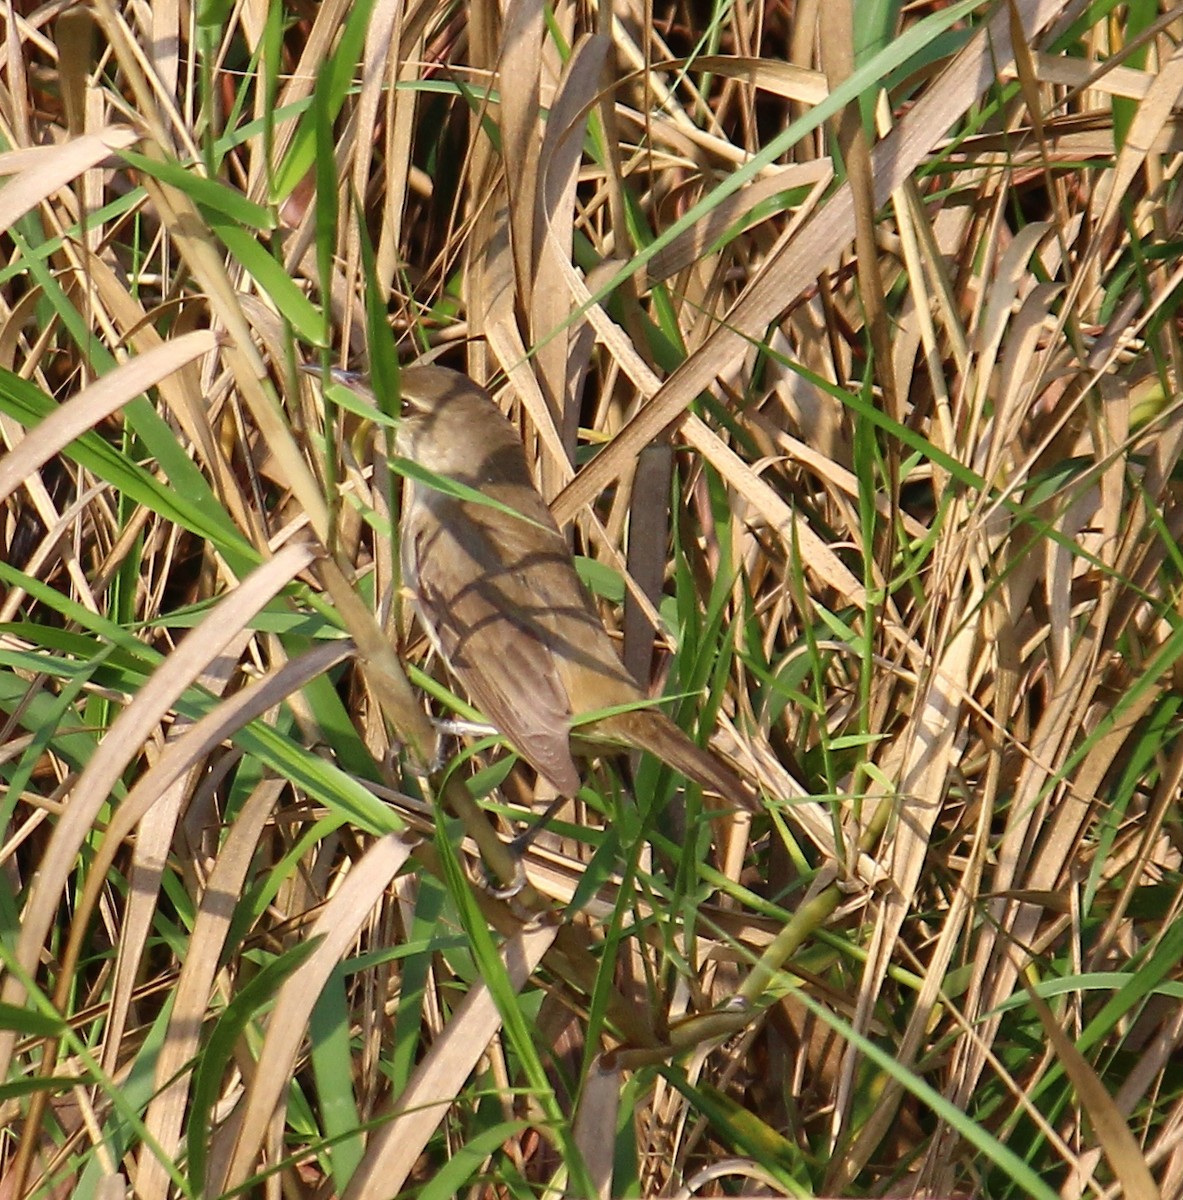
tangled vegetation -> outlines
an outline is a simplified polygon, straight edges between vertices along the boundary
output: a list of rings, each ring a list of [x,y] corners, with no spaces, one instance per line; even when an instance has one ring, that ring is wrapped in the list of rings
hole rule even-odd
[[[1183,825],[1183,504],[1180,325],[1182,18],[1150,2],[840,0],[682,5],[394,2],[89,4],[9,5],[0,93],[0,498],[0,780],[0,1180],[3,1196],[518,1196],[783,1195],[1038,1198],[1183,1196]],[[530,801],[530,776],[479,723],[437,740],[427,714],[476,721],[412,618],[398,568],[397,364],[425,356],[486,382],[521,430],[530,462],[627,663],[690,734],[730,758],[760,792],[756,815],[718,810],[647,758],[591,765],[580,798],[528,852],[526,890],[505,902],[477,882]],[[370,369],[379,406],[370,410],[298,370],[306,362]]]

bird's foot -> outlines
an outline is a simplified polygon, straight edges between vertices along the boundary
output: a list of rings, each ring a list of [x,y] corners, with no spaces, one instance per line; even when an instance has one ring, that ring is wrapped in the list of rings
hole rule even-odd
[[[552,801],[538,818],[530,823],[524,831],[505,844],[514,862],[514,877],[508,884],[495,880],[483,862],[481,868],[481,886],[492,897],[499,900],[511,899],[522,891],[527,882],[523,861],[526,853],[537,836],[550,822],[565,802],[566,797],[558,797]]]

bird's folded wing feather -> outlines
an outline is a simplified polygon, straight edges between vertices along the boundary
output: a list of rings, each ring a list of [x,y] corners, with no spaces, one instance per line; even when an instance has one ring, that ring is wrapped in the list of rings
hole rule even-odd
[[[489,513],[509,523],[515,519],[488,509],[478,518],[417,524],[404,532],[414,540],[416,598],[424,619],[433,629],[442,653],[472,701],[533,767],[563,795],[576,794],[581,780],[570,751],[570,704],[552,654],[538,632],[539,600],[529,586],[529,570],[522,571],[521,563],[505,562],[485,523]]]

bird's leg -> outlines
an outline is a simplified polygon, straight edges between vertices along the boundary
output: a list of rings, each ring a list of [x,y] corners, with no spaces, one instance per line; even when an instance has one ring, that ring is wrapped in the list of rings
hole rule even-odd
[[[511,851],[520,856],[528,849],[535,839],[557,814],[568,798],[564,796],[558,796],[549,803],[540,816],[532,820],[525,830],[510,841],[508,845]]]
[[[501,886],[495,882],[486,869],[482,868],[482,885],[493,898],[501,900],[511,899],[521,891],[527,881],[523,865],[524,855],[537,836],[555,816],[568,798],[560,795],[554,798],[539,817],[531,821],[525,830],[507,843],[507,848],[515,860],[516,865],[515,876],[509,885]]]

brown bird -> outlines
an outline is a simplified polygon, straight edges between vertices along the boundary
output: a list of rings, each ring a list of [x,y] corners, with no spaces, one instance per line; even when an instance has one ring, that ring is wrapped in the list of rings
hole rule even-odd
[[[753,808],[755,803],[735,769],[697,745],[663,713],[650,705],[647,695],[620,661],[612,640],[580,582],[569,547],[531,479],[517,432],[484,390],[459,372],[433,366],[415,366],[401,370],[401,415],[396,434],[397,452],[428,471],[480,493],[487,502],[450,494],[408,477],[404,489],[401,528],[402,569],[423,624],[446,664],[487,719],[562,797],[574,797],[581,783],[574,756],[607,747],[632,747],[652,754],[731,805]],[[372,394],[364,378],[342,374],[337,378],[372,401]]]

